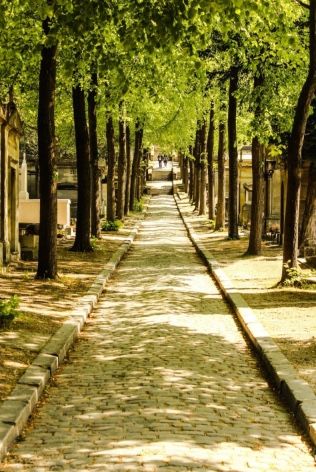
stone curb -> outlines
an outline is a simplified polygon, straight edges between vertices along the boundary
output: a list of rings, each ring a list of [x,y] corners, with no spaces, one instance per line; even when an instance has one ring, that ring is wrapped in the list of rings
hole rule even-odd
[[[139,231],[143,218],[136,225],[105,265],[103,270],[99,273],[85,295],[77,300],[77,305],[63,324],[49,340],[32,363],[26,370],[7,399],[2,402],[0,409],[0,462],[4,458],[13,442],[21,432],[40,397],[50,378],[64,359],[68,351],[75,341],[86,321],[96,305],[108,280],[115,270],[125,254],[126,254]],[[146,215],[148,206],[144,210],[144,216]]]
[[[214,259],[210,253],[199,240],[198,236],[191,225],[181,207],[181,198],[174,193],[174,198],[178,209],[189,236],[194,246],[198,253],[204,261],[218,284],[224,296],[234,310],[243,329],[247,335],[264,365],[272,382],[280,396],[286,403],[311,440],[312,444],[316,447],[316,396],[309,384],[299,377],[297,372],[290,363],[256,317],[253,311],[225,273],[218,262]]]

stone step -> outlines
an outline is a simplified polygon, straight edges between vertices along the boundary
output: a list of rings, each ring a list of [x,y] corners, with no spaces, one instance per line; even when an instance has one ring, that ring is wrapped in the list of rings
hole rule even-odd
[[[152,180],[155,181],[168,181],[172,180],[172,171],[169,169],[154,169],[152,172]]]

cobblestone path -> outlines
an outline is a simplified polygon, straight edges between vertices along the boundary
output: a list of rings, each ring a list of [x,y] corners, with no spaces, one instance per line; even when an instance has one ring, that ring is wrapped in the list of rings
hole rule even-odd
[[[159,196],[152,199],[149,214],[144,223],[140,236],[114,276],[67,363],[59,371],[23,440],[14,448],[5,465],[0,466],[2,471],[46,472],[51,471],[117,471],[121,472],[152,471],[281,472],[315,471],[314,460],[287,413],[268,387],[229,310],[196,254],[187,237],[171,196]]]

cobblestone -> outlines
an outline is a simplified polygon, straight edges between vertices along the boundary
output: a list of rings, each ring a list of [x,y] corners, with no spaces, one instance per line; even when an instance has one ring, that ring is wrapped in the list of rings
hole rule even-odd
[[[226,303],[220,299],[219,293],[188,239],[171,197],[159,196],[152,199],[148,217],[144,222],[140,236],[112,279],[70,356],[70,360],[58,370],[54,380],[25,435],[0,467],[1,472],[43,472],[61,470],[120,472],[147,471],[271,472],[315,472],[315,464],[307,444],[301,438],[289,415],[269,388]]]

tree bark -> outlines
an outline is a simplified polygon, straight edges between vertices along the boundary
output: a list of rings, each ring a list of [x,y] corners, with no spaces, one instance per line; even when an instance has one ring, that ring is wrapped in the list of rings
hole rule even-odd
[[[301,171],[302,149],[307,121],[309,113],[309,109],[316,90],[316,0],[310,0],[309,13],[309,72],[300,94],[295,113],[292,130],[289,142],[288,153],[288,178],[284,232],[283,268],[281,282],[283,282],[289,277],[288,268],[295,268],[298,264],[298,245],[299,223],[299,207],[301,183]]]
[[[219,124],[218,150],[218,184],[217,207],[215,227],[215,230],[223,230],[225,227],[225,132],[226,128],[225,123],[221,118]],[[222,104],[221,109],[224,108]]]
[[[188,156],[184,155],[183,158],[183,178],[184,192],[187,193],[188,193],[189,185],[189,179],[188,170],[189,160]]]
[[[246,252],[247,255],[261,255],[262,230],[262,220],[264,201],[264,177],[263,173],[264,165],[264,146],[259,142],[259,138],[255,136],[252,141],[252,192],[251,215],[251,223],[248,248]],[[254,79],[254,90],[258,92],[256,99],[257,103],[255,114],[256,121],[260,120],[262,112],[261,99],[260,101],[261,91],[260,89],[264,82],[264,78],[262,74],[258,74],[260,75]]]
[[[259,141],[259,137],[254,137],[252,141],[252,190],[251,217],[251,224],[248,248],[245,255],[261,255],[262,229],[263,220],[262,220],[264,201],[264,181],[263,176],[264,154],[265,153],[264,146]]]
[[[118,167],[118,178],[117,201],[117,205],[116,214],[118,219],[123,219],[124,215],[125,192],[126,184],[126,126],[124,118],[121,113],[119,120],[119,144]],[[122,114],[123,112],[122,105],[120,108]]]
[[[107,151],[107,205],[106,209],[107,221],[115,221],[115,154],[114,133],[113,120],[111,114],[107,114],[106,129]]]
[[[208,134],[207,145],[208,172],[208,216],[210,220],[215,220],[215,216],[214,191],[214,133],[215,129],[214,122],[214,103],[212,100],[210,111],[210,117]]]
[[[75,132],[76,150],[78,194],[77,203],[76,235],[74,244],[70,250],[77,252],[89,252],[93,251],[90,241],[91,218],[90,220],[91,198],[90,162],[89,138],[86,118],[85,105],[85,96],[84,92],[79,85],[75,85],[72,90],[73,105]]]
[[[239,239],[238,228],[238,161],[237,138],[236,122],[237,118],[237,104],[236,93],[238,89],[238,67],[232,67],[230,76],[229,93],[228,124],[228,139],[229,161],[229,204],[228,227],[228,239]]]
[[[193,153],[195,159],[194,164],[194,188],[193,201],[195,206],[195,210],[198,210],[199,206],[200,188],[200,143],[199,139],[200,137],[199,128],[199,124],[196,133],[194,148]]]
[[[300,231],[299,240],[299,245],[301,256],[305,255],[304,254],[304,245],[308,240],[316,242],[316,163],[311,162],[309,169],[308,181],[307,192],[303,217]]]
[[[133,160],[131,176],[130,193],[130,210],[133,211],[134,209],[134,201],[137,196],[137,191],[139,179],[141,153],[141,151],[143,134],[143,130],[138,119],[135,126],[135,141],[134,156]]]
[[[56,155],[55,128],[55,101],[56,79],[56,64],[57,44],[49,47],[42,46],[39,81],[38,122],[37,120],[38,136],[39,168],[40,176],[40,221],[38,262],[36,279],[44,279],[49,278],[54,280],[57,276],[57,178]],[[48,36],[50,31],[50,21],[48,18],[43,21],[43,30],[45,35]]]
[[[130,132],[130,128],[128,124],[126,126],[126,180],[125,197],[124,214],[127,215],[129,211],[130,190],[131,174],[131,151]]]
[[[91,175],[91,235],[97,238],[101,238],[100,217],[100,196],[101,176],[98,164],[98,149],[97,136],[96,95],[96,88],[98,83],[96,72],[92,76],[92,88],[88,95],[88,113],[89,129],[90,151]]]
[[[206,139],[206,122],[204,119],[200,129],[200,139],[199,137],[200,145],[200,159],[199,157],[200,165],[200,185],[199,206],[199,215],[205,215],[206,211],[206,173],[207,153],[206,144],[207,146]]]
[[[190,157],[189,162],[190,175],[189,178],[189,198],[192,203],[194,196],[194,162],[192,158],[193,157]],[[190,146],[189,151],[191,156],[193,155],[193,151],[192,146]]]

